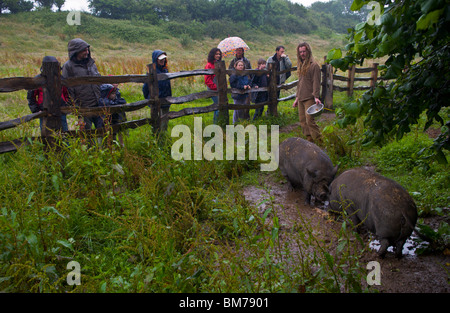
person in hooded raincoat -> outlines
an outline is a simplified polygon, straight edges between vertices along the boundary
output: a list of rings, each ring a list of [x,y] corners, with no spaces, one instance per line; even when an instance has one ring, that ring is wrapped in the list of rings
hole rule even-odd
[[[169,71],[167,65],[167,55],[165,51],[159,50],[154,50],[152,54],[152,63],[156,64],[156,74],[163,73],[168,73]],[[170,80],[159,80],[158,83],[159,93],[158,98],[172,97],[172,93]],[[142,90],[145,99],[150,99],[150,92],[149,88],[148,83],[144,83]],[[170,104],[161,104],[161,115],[167,114],[170,110]],[[166,130],[168,125],[168,120],[161,125],[161,130]]]
[[[126,100],[122,97],[119,89],[117,84],[103,84],[100,86],[101,92],[101,97],[98,101],[100,106],[112,106],[126,104]],[[111,125],[115,125],[127,121],[125,112],[117,112],[106,118],[105,122]],[[117,133],[117,137],[122,147],[124,144],[123,137],[121,133]],[[116,135],[116,133],[113,134]]]
[[[94,61],[91,56],[90,45],[80,38],[76,38],[68,42],[68,53],[69,59],[63,66],[62,73],[62,77],[65,78],[85,76],[101,76]],[[96,107],[98,104],[98,100],[100,97],[100,86],[95,84],[89,84],[85,85],[80,85],[68,88],[70,98],[73,103],[74,104],[83,108],[92,107]],[[84,117],[84,129],[91,129],[94,123],[96,130],[103,127],[103,116],[92,116],[90,117]],[[79,120],[79,124],[83,124],[80,118]]]

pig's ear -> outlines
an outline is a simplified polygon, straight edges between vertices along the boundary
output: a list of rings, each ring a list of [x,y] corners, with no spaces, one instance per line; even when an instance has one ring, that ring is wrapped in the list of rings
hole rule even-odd
[[[306,170],[310,177],[311,176],[313,178],[317,177],[316,176],[316,172],[311,170],[307,168]]]
[[[332,175],[333,177],[334,178],[337,173],[339,166],[340,165],[336,165],[334,168]]]

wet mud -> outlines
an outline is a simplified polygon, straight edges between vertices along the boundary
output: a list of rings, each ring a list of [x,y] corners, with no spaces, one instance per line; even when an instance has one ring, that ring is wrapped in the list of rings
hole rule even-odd
[[[325,243],[330,243],[330,249],[333,249],[333,243],[337,241],[341,223],[328,214],[323,204],[318,203],[311,206],[306,205],[301,191],[291,190],[280,174],[275,173],[262,175],[258,186],[246,186],[242,192],[248,202],[255,206],[262,216],[270,204],[279,220],[279,238],[283,245],[288,245],[292,253],[298,253],[299,246],[292,242],[292,232],[302,231],[300,225],[308,222],[317,237]],[[361,265],[374,261],[380,262],[381,269],[380,286],[372,286],[380,292],[393,293],[446,293],[450,291],[449,282],[450,262],[450,256],[444,254],[428,255],[415,255],[416,243],[410,238],[404,247],[402,259],[396,259],[391,247],[383,260],[377,256],[377,241],[367,233],[366,238],[368,248],[361,258]],[[432,220],[425,220],[426,224],[433,224]]]

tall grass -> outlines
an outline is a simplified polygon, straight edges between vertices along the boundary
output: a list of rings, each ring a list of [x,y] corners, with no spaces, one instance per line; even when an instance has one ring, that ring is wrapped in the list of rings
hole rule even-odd
[[[325,244],[316,238],[311,226],[306,223],[293,236],[302,252],[303,262],[299,263],[297,254],[280,245],[278,234],[280,226],[275,215],[270,225],[265,222],[270,211],[260,215],[254,207],[248,204],[240,193],[239,173],[250,170],[256,166],[247,161],[175,162],[170,158],[170,139],[154,138],[150,128],[131,131],[126,140],[126,149],[121,149],[114,144],[108,148],[87,144],[79,139],[60,142],[59,151],[46,156],[38,142],[13,154],[0,156],[4,168],[0,185],[1,203],[0,228],[1,246],[0,290],[11,292],[278,292],[296,292],[301,284],[308,291],[351,291],[354,287],[346,285],[346,279],[331,271],[330,255]],[[73,260],[81,264],[81,285],[70,286],[66,284],[67,263]]]

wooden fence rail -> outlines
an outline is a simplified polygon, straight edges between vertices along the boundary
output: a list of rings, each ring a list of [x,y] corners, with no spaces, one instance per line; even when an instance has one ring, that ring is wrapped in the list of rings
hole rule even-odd
[[[148,64],[148,74],[140,75],[94,76],[64,78],[60,77],[60,63],[56,62],[43,62],[42,69],[42,76],[32,78],[24,77],[5,78],[0,80],[0,92],[11,92],[24,89],[31,90],[43,87],[44,93],[43,111],[0,123],[0,131],[13,128],[38,118],[43,118],[41,137],[21,138],[0,143],[0,153],[16,151],[21,145],[30,143],[34,140],[41,140],[47,144],[51,144],[53,136],[61,131],[60,114],[73,114],[79,116],[86,116],[106,115],[119,112],[131,112],[150,106],[151,110],[150,118],[129,121],[114,125],[107,129],[89,130],[82,131],[72,130],[64,132],[64,136],[78,136],[83,135],[104,136],[111,130],[117,132],[125,129],[134,128],[150,124],[155,132],[159,132],[161,123],[168,119],[174,119],[185,116],[197,114],[202,114],[219,110],[219,121],[223,127],[229,122],[229,110],[242,109],[253,109],[268,105],[270,114],[277,115],[277,105],[279,101],[284,101],[288,99],[277,99],[277,90],[295,88],[297,81],[283,85],[277,85],[276,80],[268,87],[254,88],[244,91],[228,87],[227,75],[240,74],[268,74],[273,77],[287,71],[277,73],[276,68],[270,66],[268,70],[249,70],[239,71],[226,69],[224,61],[216,62],[216,69],[204,69],[171,73],[156,74],[156,64]],[[146,83],[150,86],[150,99],[119,105],[104,107],[85,108],[76,106],[59,106],[59,97],[62,86],[70,87],[87,84]],[[204,91],[178,97],[158,98],[158,81],[194,76],[212,75],[216,75],[218,83],[218,91]],[[275,98],[263,103],[248,105],[238,105],[230,104],[228,100],[228,93],[249,93],[266,91]],[[218,95],[218,103],[203,107],[184,108],[178,111],[171,111],[161,116],[161,104],[180,104]]]
[[[347,92],[347,97],[352,97],[355,90],[368,90],[372,88],[376,85],[377,81],[383,79],[380,77],[378,77],[378,63],[373,63],[371,67],[363,68],[358,68],[354,65],[348,69],[348,75],[344,76],[333,74],[333,67],[329,64],[325,63],[322,67],[322,100],[327,108],[331,108],[333,105],[333,91]],[[355,81],[370,81],[370,86],[355,86]],[[334,80],[347,82],[347,86],[345,87],[334,85]],[[355,73],[371,73],[370,77],[355,77]],[[326,60],[326,56],[324,59]]]
[[[44,94],[43,111],[0,123],[0,131],[13,128],[38,118],[43,118],[41,137],[21,138],[0,143],[0,153],[15,151],[20,146],[36,140],[41,140],[47,144],[51,144],[53,136],[61,130],[60,114],[73,114],[79,116],[86,116],[106,115],[114,113],[137,111],[150,105],[151,111],[150,118],[129,121],[114,125],[107,129],[83,131],[72,130],[64,132],[64,136],[79,136],[83,135],[102,136],[106,135],[111,128],[115,132],[150,124],[155,132],[159,132],[162,122],[190,115],[207,113],[219,110],[219,124],[223,126],[229,123],[229,110],[242,109],[255,109],[267,105],[269,114],[277,116],[277,107],[279,102],[294,99],[295,93],[278,100],[277,91],[282,90],[289,90],[297,86],[298,80],[283,84],[277,85],[275,76],[291,71],[296,71],[296,67],[278,72],[276,68],[270,64],[267,70],[227,70],[224,61],[216,62],[215,69],[204,69],[171,73],[156,74],[156,64],[148,64],[148,74],[108,76],[92,76],[65,78],[60,77],[60,64],[56,61],[42,63],[42,76],[32,78],[24,77],[5,78],[0,80],[0,92],[11,92],[21,90],[32,90],[43,86]],[[94,84],[147,83],[150,90],[150,99],[115,106],[86,108],[74,106],[59,107],[61,86],[71,87],[79,85]],[[346,91],[350,97],[354,90],[361,90],[374,87],[377,80],[377,65],[375,62],[371,68],[351,68],[347,77],[335,75],[331,66],[325,63],[322,67],[322,89],[321,98],[327,107],[331,108],[333,104],[333,90]],[[158,81],[194,76],[212,75],[216,75],[218,90],[214,91],[209,90],[176,97],[158,98]],[[227,77],[236,74],[268,74],[271,78],[269,87],[254,88],[244,91],[227,87]],[[249,93],[267,91],[269,95],[269,101],[262,103],[247,105],[235,105],[229,103],[228,98],[229,93]],[[196,107],[186,108],[161,115],[161,105],[168,104],[181,104],[218,95],[218,103],[203,107]],[[354,81],[371,81],[370,87],[354,87]],[[347,87],[341,87],[333,85],[333,80],[347,81]],[[364,73],[371,72],[371,78],[363,78],[355,77],[355,73]]]

